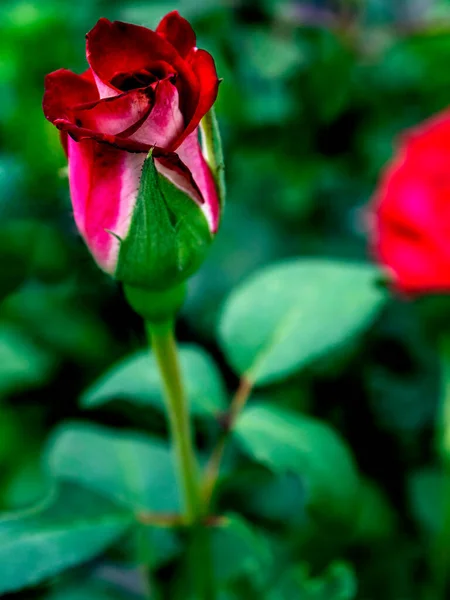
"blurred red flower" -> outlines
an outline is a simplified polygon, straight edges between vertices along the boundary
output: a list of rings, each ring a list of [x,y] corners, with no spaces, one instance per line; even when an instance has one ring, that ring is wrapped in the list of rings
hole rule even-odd
[[[408,295],[415,295],[450,291],[450,110],[446,110],[407,132],[401,138],[398,149],[393,159],[384,171],[372,201],[371,246],[378,260],[391,271],[395,287]]]

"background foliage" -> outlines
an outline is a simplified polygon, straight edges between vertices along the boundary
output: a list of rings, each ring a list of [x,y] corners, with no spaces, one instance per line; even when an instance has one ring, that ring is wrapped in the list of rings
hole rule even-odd
[[[450,10],[445,0],[361,0],[333,2],[182,0],[178,2],[5,0],[0,11],[0,506],[5,512],[29,507],[47,497],[44,510],[0,526],[0,586],[2,593],[37,584],[16,597],[61,600],[132,598],[139,594],[139,575],[115,543],[129,526],[158,578],[176,580],[174,567],[182,542],[176,532],[131,526],[129,510],[176,510],[160,391],[153,366],[145,363],[143,326],[124,301],[121,290],[95,267],[73,225],[62,151],[56,131],[42,116],[43,75],[62,66],[80,72],[85,68],[83,37],[101,15],[151,26],[174,7],[193,22],[200,44],[214,55],[222,82],[217,109],[225,144],[228,203],[223,225],[209,258],[193,280],[178,330],[200,449],[209,450],[230,391],[236,388],[239,374],[251,372],[258,386],[239,424],[216,500],[218,512],[231,514],[228,527],[214,536],[212,553],[219,579],[227,584],[227,595],[264,589],[268,599],[419,599],[426,586],[430,537],[438,526],[437,502],[439,483],[433,439],[437,392],[437,367],[432,339],[420,324],[414,305],[392,298],[376,313],[380,291],[369,294],[357,278],[334,286],[333,274],[314,261],[288,279],[293,286],[280,311],[293,309],[298,293],[309,323],[320,318],[319,333],[293,320],[294,337],[285,348],[272,348],[266,364],[250,365],[249,346],[239,347],[239,318],[254,318],[255,348],[262,342],[265,294],[276,285],[267,271],[263,283],[252,282],[245,301],[229,299],[222,319],[218,318],[226,296],[259,268],[279,259],[305,257],[347,260],[368,258],[366,205],[398,132],[448,105],[450,94]],[[38,562],[33,554],[33,534],[51,541],[57,527],[60,568]],[[27,580],[16,581],[5,565],[13,552],[27,566]],[[127,456],[126,473],[139,463],[151,477],[136,470],[133,489],[122,477],[120,462]],[[314,294],[317,272],[328,282],[330,293]],[[285,355],[303,346],[286,368]],[[30,535],[29,545],[19,545],[23,532]],[[336,314],[350,315],[350,322],[338,322]],[[55,573],[74,564],[76,568],[61,576]],[[84,522],[73,524],[80,506]],[[48,495],[55,478],[64,482]],[[90,523],[97,527],[95,537],[88,537]]]

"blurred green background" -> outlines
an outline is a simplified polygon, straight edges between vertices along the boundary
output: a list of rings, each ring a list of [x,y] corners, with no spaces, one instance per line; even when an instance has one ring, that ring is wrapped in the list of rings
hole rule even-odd
[[[110,407],[87,414],[78,409],[79,394],[116,360],[145,344],[140,320],[127,307],[120,289],[96,268],[74,227],[58,133],[43,117],[41,106],[44,74],[64,66],[78,72],[85,70],[84,35],[101,16],[154,27],[164,14],[175,7],[190,20],[198,34],[199,45],[213,53],[222,82],[217,108],[225,147],[228,199],[223,225],[208,260],[193,279],[178,330],[180,339],[204,345],[217,359],[231,389],[237,384],[216,344],[214,332],[218,306],[229,290],[255,269],[281,257],[309,255],[342,258],[367,258],[367,222],[365,207],[375,187],[380,168],[391,155],[396,134],[448,105],[450,97],[450,6],[445,0],[349,0],[296,2],[292,0],[191,0],[159,2],[96,0],[40,0],[35,2],[3,1],[0,10],[0,505],[4,510],[25,506],[40,497],[46,484],[40,466],[40,450],[54,425],[72,416],[111,425],[161,431],[163,424],[153,415]],[[348,559],[357,569],[361,599],[408,600],[414,598],[425,568],[428,537],[436,526],[437,485],[433,438],[437,391],[437,368],[433,346],[409,303],[393,298],[379,320],[362,341],[277,388],[277,403],[314,414],[336,426],[350,444],[362,473],[376,485],[377,508],[372,516],[368,505],[366,541],[341,545],[330,537],[303,550],[305,558],[318,570],[334,557]],[[277,509],[264,507],[256,496],[231,489],[226,502],[256,519],[271,518]],[[274,520],[288,519],[290,486],[285,482],[286,503]]]

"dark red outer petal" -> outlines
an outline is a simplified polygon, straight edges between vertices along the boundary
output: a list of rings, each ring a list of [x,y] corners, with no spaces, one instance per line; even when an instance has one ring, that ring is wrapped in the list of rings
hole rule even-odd
[[[148,153],[151,147],[150,145],[134,141],[127,138],[120,137],[120,135],[110,135],[96,132],[86,128],[78,127],[74,124],[68,121],[60,119],[62,120],[55,120],[54,125],[63,132],[67,132],[75,141],[80,141],[90,139],[102,143],[108,144],[122,150],[125,150],[132,153]]]
[[[171,43],[155,32],[144,27],[116,21],[112,22],[102,17],[86,37],[87,41],[86,46],[87,59],[93,71],[105,85],[112,87],[110,82],[113,77],[120,73],[127,73],[143,69],[156,60],[163,60],[170,64],[175,70],[177,74],[177,86],[180,92],[180,101],[183,106],[183,113],[188,122],[192,119],[199,101],[200,91],[200,84],[190,65],[182,57]]]
[[[213,58],[207,51],[199,49],[194,49],[190,54],[187,59],[190,63],[193,71],[197,77],[200,87],[200,94],[197,106],[193,116],[182,135],[177,141],[175,149],[186,139],[186,137],[196,129],[204,115],[211,109],[217,97],[218,92],[219,82]]]
[[[99,95],[95,84],[85,72],[83,75],[78,75],[66,69],[60,69],[47,75],[45,79],[45,91],[43,101],[43,109],[45,117],[52,122],[57,119],[68,117],[72,107],[81,104],[95,101],[99,99]]]
[[[196,45],[196,36],[189,22],[185,19],[175,10],[167,14],[161,21],[156,30],[156,32],[170,43],[184,59]]]

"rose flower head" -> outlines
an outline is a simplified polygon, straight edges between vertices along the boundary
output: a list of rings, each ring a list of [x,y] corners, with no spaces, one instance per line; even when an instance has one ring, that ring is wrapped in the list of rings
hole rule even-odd
[[[165,16],[155,31],[143,27],[102,18],[86,36],[86,53],[89,67],[81,76],[65,69],[58,70],[46,76],[43,106],[45,117],[60,130],[62,143],[68,157],[70,190],[76,224],[98,265],[105,271],[125,283],[145,288],[165,288],[185,279],[198,268],[219,224],[221,206],[217,173],[211,167],[212,163],[199,139],[200,123],[216,101],[219,83],[213,59],[209,53],[196,47],[196,36],[190,24],[175,11]]]
[[[446,110],[410,130],[403,136],[393,159],[383,173],[372,202],[372,219],[371,242],[376,257],[392,274],[394,286],[400,291],[410,296],[450,292],[450,110]]]

